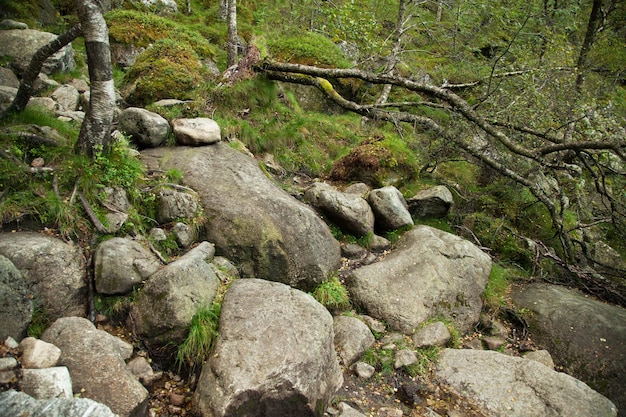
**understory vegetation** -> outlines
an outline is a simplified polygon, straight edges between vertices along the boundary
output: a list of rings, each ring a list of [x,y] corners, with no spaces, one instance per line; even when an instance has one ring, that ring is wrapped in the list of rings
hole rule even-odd
[[[367,1],[238,1],[238,30],[242,45],[254,45],[260,52],[259,60],[246,76],[233,82],[221,77],[226,69],[227,29],[216,1],[192,0],[190,14],[181,0],[178,13],[160,16],[133,0],[116,0],[106,17],[112,43],[145,48],[131,67],[114,67],[116,87],[127,94],[127,103],[146,107],[170,120],[182,117],[211,117],[219,123],[224,140],[243,143],[254,155],[272,154],[284,170],[275,180],[289,191],[295,176],[324,178],[345,183],[363,181],[374,187],[396,185],[407,198],[432,185],[444,184],[452,191],[455,205],[447,219],[417,220],[465,237],[489,253],[496,262],[484,298],[489,310],[507,304],[507,289],[513,281],[545,280],[576,286],[608,301],[626,305],[625,265],[597,260],[595,244],[603,241],[626,260],[626,169],[624,140],[626,129],[626,91],[625,2],[602,1],[602,28],[591,27],[593,1]],[[62,122],[41,109],[31,108],[3,120],[0,135],[0,209],[3,226],[40,224],[65,239],[78,240],[88,246],[108,236],[94,228],[94,218],[106,226],[105,212],[100,204],[110,186],[125,188],[132,207],[120,234],[144,234],[155,225],[154,190],[160,182],[180,181],[180,173],[172,172],[159,176],[144,173],[129,139],[119,135],[109,149],[101,149],[92,160],[73,151],[81,126],[76,122]],[[216,333],[219,310],[216,304],[197,313],[187,342],[179,349],[178,363],[189,367],[211,347]],[[330,310],[350,308],[349,296],[334,277],[312,294]],[[322,77],[311,73],[293,73],[267,63],[277,62],[291,65],[363,71],[381,78],[381,83],[358,74]],[[52,0],[62,15],[43,28],[60,34],[76,21],[71,2]],[[33,25],[33,1],[11,2],[10,16]],[[84,44],[74,42],[79,68],[73,75],[87,74]],[[390,366],[384,351],[370,352],[370,362],[381,369]],[[186,102],[169,108],[150,105],[161,98],[178,98]],[[165,241],[159,250],[174,257],[180,248]],[[46,169],[33,169],[32,160],[43,157]],[[354,109],[349,111],[330,98],[339,96]],[[386,118],[365,116],[375,112],[389,111]],[[101,306],[112,314],[124,305]],[[354,238],[336,235],[347,242]],[[591,29],[591,44],[585,43]]]

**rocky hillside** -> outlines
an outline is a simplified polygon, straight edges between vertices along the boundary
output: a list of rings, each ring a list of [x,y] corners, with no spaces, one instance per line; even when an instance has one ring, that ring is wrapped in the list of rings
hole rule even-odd
[[[222,126],[209,116],[166,118],[149,109],[120,105],[116,127],[134,146],[119,145],[120,156],[139,162],[144,183],[138,189],[120,183],[94,184],[93,190],[77,180],[67,200],[81,201],[85,235],[51,228],[38,218],[13,216],[0,232],[0,340],[0,415],[175,416],[324,416],[624,416],[626,401],[622,387],[626,350],[626,311],[570,289],[527,280],[502,290],[503,305],[487,304],[496,268],[486,248],[457,235],[421,223],[446,216],[456,208],[449,187],[430,187],[407,197],[393,185],[373,187],[362,182],[344,183],[290,173],[268,156],[255,156],[239,140],[222,135]],[[81,120],[82,98],[89,94],[87,79],[68,77],[61,83],[40,76],[42,96],[31,99],[36,112],[48,112],[69,125]],[[16,161],[3,154],[27,176],[63,171],[57,161],[37,157],[37,148],[63,146],[63,135],[45,126],[10,122],[3,129],[14,141],[24,137],[31,147]],[[15,24],[0,34],[24,45],[34,44],[32,31]],[[21,73],[3,68],[2,92],[10,102]],[[72,67],[71,48],[65,49],[49,72]],[[51,191],[60,194],[65,180],[52,174]],[[167,100],[154,106],[186,106],[183,100]],[[96,161],[116,175],[115,166]],[[43,191],[33,190],[31,195],[41,198]],[[34,326],[45,316],[39,332]],[[2,189],[4,199],[12,190]]]

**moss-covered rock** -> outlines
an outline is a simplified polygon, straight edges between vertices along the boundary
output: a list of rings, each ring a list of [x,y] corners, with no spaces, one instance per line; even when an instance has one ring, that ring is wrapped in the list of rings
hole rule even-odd
[[[188,97],[192,90],[198,86],[203,80],[206,72],[203,68],[198,56],[187,43],[164,39],[156,42],[139,55],[135,63],[124,77],[125,85],[121,92],[130,104],[138,106],[147,104],[163,98],[176,98],[183,99]]]
[[[388,185],[400,186],[414,178],[417,171],[417,162],[413,152],[407,149],[405,144],[398,139],[377,137],[365,141],[354,148],[350,153],[339,160],[334,164],[330,174],[330,180],[350,182],[354,181],[363,182],[375,188],[379,188]]]
[[[278,61],[295,63],[323,67],[346,68],[350,66],[350,62],[340,48],[336,45],[328,38],[320,34],[312,32],[305,32],[305,33],[284,38],[278,37],[268,41],[268,47],[272,56]]]

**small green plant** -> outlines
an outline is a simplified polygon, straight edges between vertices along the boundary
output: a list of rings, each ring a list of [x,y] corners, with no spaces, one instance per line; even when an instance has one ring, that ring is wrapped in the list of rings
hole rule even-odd
[[[210,308],[205,307],[201,308],[195,313],[190,326],[188,335],[184,342],[178,347],[175,362],[179,370],[184,367],[193,368],[200,367],[212,350],[219,334],[219,320],[221,309],[221,300],[214,301]]]
[[[393,373],[395,369],[394,366],[394,349],[385,349],[381,347],[373,347],[366,350],[360,360],[374,367],[376,371],[384,375],[387,375]]]
[[[483,294],[484,303],[486,307],[493,310],[497,310],[506,305],[507,292],[511,282],[511,270],[498,263],[494,263],[491,270],[488,283]]]
[[[136,291],[133,291],[130,295],[107,296],[99,295],[94,298],[95,311],[106,316],[112,323],[119,323],[125,320],[136,297]]]
[[[43,333],[50,324],[50,319],[40,306],[36,305],[33,312],[31,321],[27,329],[27,335],[31,337],[40,338]]]
[[[406,367],[406,370],[409,375],[413,377],[419,375],[423,376],[428,374],[438,357],[441,348],[435,347],[431,347],[427,348],[414,350],[418,361]]]
[[[348,292],[344,285],[339,280],[335,275],[327,281],[321,284],[315,289],[311,295],[319,302],[331,311],[348,309],[350,306],[350,300]]]

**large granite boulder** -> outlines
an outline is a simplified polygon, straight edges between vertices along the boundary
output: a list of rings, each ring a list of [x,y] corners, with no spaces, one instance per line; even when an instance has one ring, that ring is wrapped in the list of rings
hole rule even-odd
[[[282,282],[307,291],[313,289],[340,266],[340,244],[334,239],[328,227],[312,209],[298,201],[268,179],[255,160],[233,149],[222,141],[210,146],[149,149],[142,152],[142,158],[148,168],[166,170],[176,168],[183,174],[183,182],[199,194],[207,221],[206,228],[206,240],[214,243],[218,252],[240,266],[243,277],[253,277]]]
[[[29,29],[16,29],[12,30],[4,30],[0,31],[0,56],[8,56],[12,57],[11,65],[17,74],[21,75],[28,66],[32,57],[39,48],[56,39],[58,36],[52,33]],[[57,72],[65,72],[73,70],[76,66],[72,47],[70,44],[61,49],[45,61],[42,70],[45,74],[51,74]]]
[[[158,258],[136,241],[129,238],[115,237],[99,244],[94,254],[94,278],[96,289],[100,294],[127,294],[158,270],[161,265]]]
[[[445,349],[439,356],[435,371],[435,379],[458,394],[465,396],[486,409],[490,415],[504,417],[562,417],[566,416],[589,417],[616,417],[616,408],[609,400],[582,382],[564,373],[557,372],[533,360],[510,356],[498,352],[466,349]]]
[[[420,325],[431,317],[442,316],[452,320],[459,331],[467,333],[478,320],[482,306],[481,296],[487,284],[491,268],[491,258],[473,244],[459,237],[428,226],[418,226],[403,235],[391,253],[381,261],[356,269],[348,275],[346,283],[354,303],[364,308],[371,316],[386,321],[394,329],[407,334],[413,333]]]
[[[357,194],[341,192],[329,184],[321,182],[316,182],[306,189],[304,196],[305,200],[318,209],[340,228],[346,233],[352,234],[358,236],[366,236],[373,233],[375,220],[374,213],[366,200]]]
[[[515,289],[512,295],[513,302],[519,307],[527,309],[531,312],[529,322],[533,341],[548,350],[551,354],[556,365],[565,372],[581,380],[613,401],[620,411],[620,416],[626,416],[626,390],[624,386],[626,371],[626,310],[620,307],[607,304],[585,295],[578,291],[546,284],[537,284]]]
[[[0,315],[3,319],[0,322],[0,340],[4,340],[9,336],[17,340],[21,340],[26,334],[27,328],[31,321],[33,312],[33,304],[27,282],[24,279],[19,271],[8,258],[0,255]]]
[[[157,272],[149,279],[139,293],[130,313],[131,321],[137,334],[143,337],[153,344],[162,345],[169,343],[182,342],[186,336],[194,314],[202,307],[209,307],[214,299],[220,281],[209,264],[215,252],[213,245],[203,242],[178,259]]]
[[[9,258],[28,283],[43,311],[52,320],[67,316],[84,316],[87,297],[87,289],[85,277],[85,261],[81,250],[78,246],[44,234],[29,232],[18,232],[16,233],[0,233],[0,254]]]
[[[119,117],[119,129],[128,135],[132,136],[132,140],[141,148],[151,148],[161,146],[166,141],[171,129],[168,121],[158,114],[142,108],[130,107],[123,110]]]
[[[109,407],[87,398],[58,398],[38,400],[24,393],[13,390],[9,390],[4,392],[0,392],[0,410],[7,416],[49,417],[120,417],[113,413]]]
[[[89,398],[107,405],[114,412],[123,417],[134,417],[147,416],[148,392],[126,366],[125,360],[131,357],[133,350],[132,345],[104,331],[96,329],[94,325],[87,319],[76,317],[67,317],[56,320],[44,333],[40,339],[55,345],[61,349],[61,356],[59,360],[59,365],[65,366],[69,369],[72,380],[73,392],[80,392],[82,397]]]
[[[323,415],[337,389],[341,386],[343,379],[333,345],[333,319],[326,309],[309,295],[284,284],[255,279],[244,279],[233,282],[223,300],[219,325],[220,331],[215,350],[203,368],[193,399],[194,408],[199,415],[204,417],[245,416],[318,417]]]

